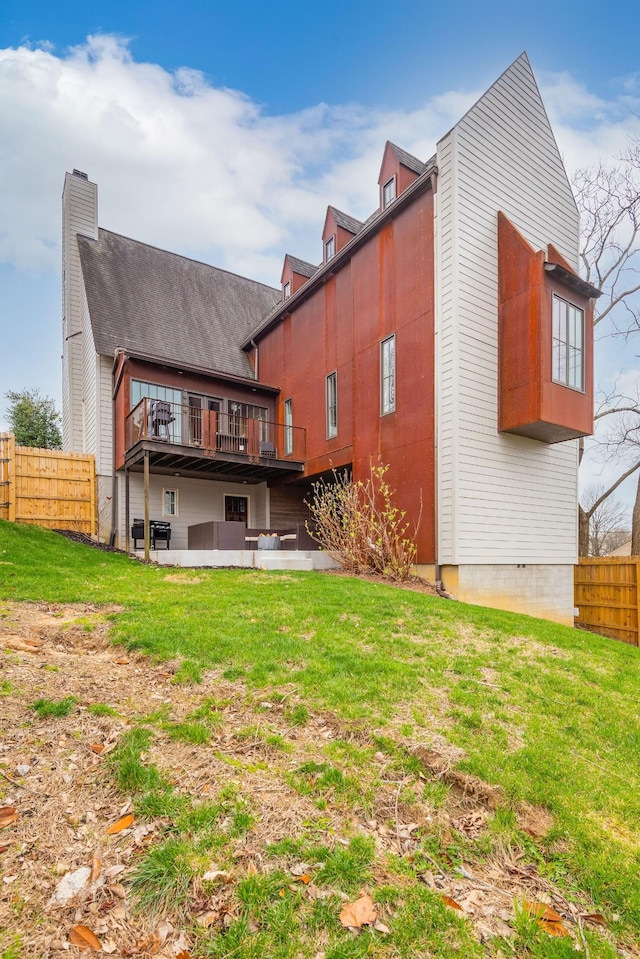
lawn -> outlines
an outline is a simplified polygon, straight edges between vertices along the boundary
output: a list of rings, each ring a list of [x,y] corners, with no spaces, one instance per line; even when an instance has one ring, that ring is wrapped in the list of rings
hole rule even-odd
[[[337,959],[365,956],[570,956],[576,948],[592,958],[631,954],[640,939],[638,705],[640,651],[603,638],[523,616],[450,602],[418,592],[338,576],[231,570],[178,570],[156,567],[66,541],[54,533],[0,522],[0,597],[9,603],[88,604],[105,610],[110,639],[156,671],[167,666],[169,692],[159,709],[109,705],[60,685],[58,697],[37,696],[22,688],[26,728],[64,729],[83,708],[96,724],[113,722],[109,708],[127,720],[99,772],[153,831],[154,841],[136,852],[121,884],[129,901],[154,921],[160,913],[183,925],[191,956],[321,956]],[[187,751],[225,765],[230,775],[205,802],[174,773]],[[372,895],[382,930],[369,925],[357,936],[338,921],[341,908],[365,892]],[[266,779],[291,808],[306,810],[272,835],[259,794]],[[558,924],[538,922],[530,899],[558,910],[569,935],[557,936]],[[253,850],[248,869],[233,864],[238,844]],[[7,652],[0,681],[21,705],[6,671],[13,661]],[[205,881],[212,860],[223,877]],[[17,948],[0,939],[3,959]],[[0,805],[13,787],[0,781]],[[466,897],[461,911],[446,900]]]

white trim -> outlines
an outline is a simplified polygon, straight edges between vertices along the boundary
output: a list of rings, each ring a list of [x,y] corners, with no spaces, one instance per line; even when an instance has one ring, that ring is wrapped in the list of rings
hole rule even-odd
[[[396,336],[395,332],[380,340],[380,351],[379,355],[380,371],[380,416],[386,416],[396,411]],[[393,399],[389,404],[388,408],[385,409],[384,396],[384,346],[392,342],[393,343],[392,372],[389,378],[392,383],[393,391]]]
[[[163,487],[162,492],[162,517],[179,517],[179,489],[176,487]],[[166,493],[174,493],[174,512],[167,512],[166,507]]]
[[[325,401],[326,423],[326,439],[332,439],[338,436],[338,396],[337,369],[325,375]],[[329,382],[330,378],[334,378],[335,386],[335,430],[331,433],[331,426],[329,418]]]
[[[397,197],[397,178],[395,174],[381,186],[381,208],[385,209],[393,203]],[[385,201],[385,190],[392,185],[393,185],[393,196],[387,201]]]

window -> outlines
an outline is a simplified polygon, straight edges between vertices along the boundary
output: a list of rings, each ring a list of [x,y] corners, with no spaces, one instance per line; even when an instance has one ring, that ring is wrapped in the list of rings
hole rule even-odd
[[[292,399],[287,399],[284,404],[284,447],[285,455],[291,455],[293,452],[293,422]]]
[[[174,443],[180,443],[182,439],[182,403],[183,397],[182,390],[132,379],[130,386],[130,404],[132,411],[146,397],[148,401],[146,408],[148,421],[146,425],[147,435],[166,439]],[[144,425],[138,422],[139,428]]]
[[[553,294],[553,367],[552,378],[556,382],[580,391],[584,391],[584,312],[567,301]]]
[[[289,299],[291,295],[291,282],[287,281],[283,287],[283,298],[285,301]]]
[[[395,411],[395,335],[392,335],[381,342],[380,366],[381,380],[380,378],[381,396],[381,414],[383,415]]]
[[[178,516],[178,489],[163,489],[163,504],[162,515],[167,517],[172,516]]]
[[[327,438],[332,438],[336,436],[338,431],[337,426],[337,372],[333,372],[326,377],[326,406],[327,428]]]
[[[248,436],[249,420],[257,421],[257,432],[259,441],[263,442],[269,440],[269,424],[267,419],[268,409],[261,407],[236,401],[229,401],[228,432],[233,437],[244,438]],[[240,451],[245,451],[243,446]]]
[[[325,262],[327,262],[335,256],[335,235],[332,235],[325,243]]]
[[[382,190],[382,204],[384,210],[396,197],[396,177],[394,176],[384,184]]]

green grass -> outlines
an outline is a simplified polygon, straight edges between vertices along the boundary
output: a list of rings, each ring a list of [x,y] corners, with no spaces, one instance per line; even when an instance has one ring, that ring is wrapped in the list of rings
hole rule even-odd
[[[11,554],[11,565],[0,565],[1,599],[119,604],[124,612],[110,616],[113,639],[157,658],[181,659],[176,681],[195,684],[209,667],[273,702],[286,690],[305,706],[283,706],[283,722],[302,729],[314,713],[332,712],[358,740],[333,742],[319,758],[289,770],[290,783],[319,807],[337,804],[344,811],[365,808],[375,792],[372,752],[382,751],[396,778],[421,772],[413,745],[431,746],[436,732],[464,752],[457,767],[501,788],[504,806],[474,855],[486,855],[499,845],[516,847],[571,896],[583,890],[631,942],[640,938],[640,855],[637,836],[640,813],[638,690],[640,686],[640,650],[530,617],[443,601],[426,595],[350,579],[317,575],[229,570],[199,571],[197,582],[166,590],[164,570],[71,543],[49,532],[0,522],[0,553]],[[284,898],[262,877],[248,888],[235,922],[218,937],[203,935],[199,955],[292,956],[307,949],[309,923],[322,924],[326,902],[300,905],[287,884]],[[467,942],[460,920],[414,881],[399,897],[392,943],[368,933],[354,940],[335,931],[323,933],[326,959],[356,956],[410,956],[412,935],[437,956],[489,955],[476,942]],[[145,757],[152,741],[152,730],[135,728],[108,759],[121,790],[136,797],[136,809],[170,809],[174,820],[186,815],[187,804]],[[137,888],[150,888],[168,861],[185,863],[185,875],[202,854],[200,829],[183,828]],[[551,834],[534,844],[515,826],[514,813],[522,801],[545,807],[555,818]],[[541,937],[523,918],[519,953],[550,958],[568,955],[568,942]],[[201,737],[219,724],[224,704],[198,700],[194,688],[194,711],[178,726],[198,728]],[[425,850],[444,864],[474,850],[467,844],[445,849],[437,835],[425,837]],[[230,806],[231,831],[241,836],[251,829],[253,811],[236,798]],[[425,772],[422,797],[436,809],[448,801],[449,788]],[[262,896],[272,929],[268,943],[264,923],[255,931],[251,895]],[[589,939],[592,959],[613,956],[605,942]],[[206,833],[209,844],[230,842],[217,829]],[[358,860],[352,873],[366,881],[368,863]],[[390,882],[391,897],[403,884]]]
[[[105,716],[109,716],[113,717],[118,715],[118,710],[108,704],[98,703],[94,703],[87,706],[88,712],[93,715],[101,717]]]
[[[31,709],[35,712],[39,719],[52,718],[63,718],[70,714],[75,705],[76,700],[72,695],[56,701],[45,698],[40,698],[31,704]]]

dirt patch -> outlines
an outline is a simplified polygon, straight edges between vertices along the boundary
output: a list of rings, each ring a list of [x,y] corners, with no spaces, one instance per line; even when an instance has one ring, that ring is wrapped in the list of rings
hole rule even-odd
[[[371,889],[396,879],[387,872],[386,852],[412,860],[429,836],[447,837],[452,829],[472,841],[485,831],[502,796],[499,790],[455,769],[462,753],[435,733],[431,749],[416,747],[424,772],[399,776],[395,757],[373,750],[370,731],[343,721],[327,711],[310,712],[303,725],[292,724],[292,709],[299,704],[294,685],[257,692],[223,678],[219,671],[206,672],[202,683],[191,687],[174,682],[179,662],[155,664],[145,656],[113,646],[109,640],[109,617],[117,608],[30,603],[0,605],[0,806],[16,812],[0,816],[0,931],[0,952],[19,933],[21,959],[52,959],[68,949],[75,956],[72,928],[80,923],[98,936],[105,954],[173,957],[194,947],[190,932],[195,917],[212,929],[224,929],[237,908],[234,885],[244,877],[274,868],[268,844],[300,835],[333,849],[357,835],[371,836],[378,852]],[[138,865],[170,832],[172,822],[164,816],[139,816],[132,798],[119,791],[109,758],[127,732],[143,721],[153,736],[143,763],[155,765],[177,793],[197,806],[229,789],[247,805],[253,824],[233,841],[232,860],[214,890],[203,877],[218,867],[208,862],[191,883],[186,917],[168,906],[154,917],[135,911],[129,883]],[[456,900],[481,940],[513,933],[514,900],[525,898],[547,902],[570,917],[573,906],[546,880],[511,854],[459,870],[437,861],[420,878],[436,892]],[[196,743],[175,738],[176,727],[205,705],[216,714],[207,742]],[[430,777],[452,785],[450,799],[436,811],[422,793]],[[342,770],[347,785],[354,777],[363,788],[346,792],[330,785],[321,793],[318,778],[326,768]],[[32,708],[35,700],[70,701],[68,715],[47,717]],[[544,810],[521,807],[522,822],[543,836]],[[354,768],[347,749],[369,750],[371,759]],[[133,822],[113,832],[114,823],[132,814]],[[310,881],[306,896],[319,894]],[[283,858],[281,868],[296,868]],[[585,902],[585,912],[598,911]]]
[[[365,581],[382,585],[392,586],[402,589],[424,593],[435,596],[440,596],[434,585],[423,578],[415,576],[404,582],[396,582],[376,574],[357,574],[345,571],[341,569],[328,569],[321,571],[322,575],[354,578]]]
[[[100,542],[85,534],[72,530],[63,530],[57,529],[52,531],[73,542],[88,546],[103,552],[120,553],[126,553],[126,552],[110,545]]]

